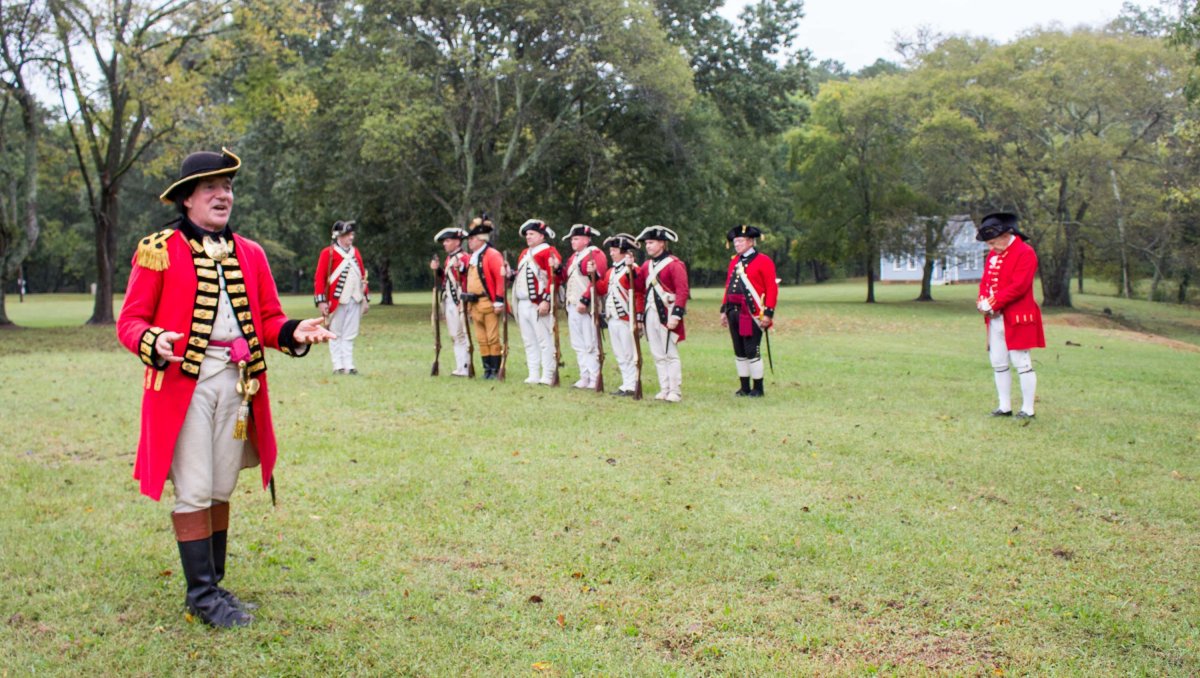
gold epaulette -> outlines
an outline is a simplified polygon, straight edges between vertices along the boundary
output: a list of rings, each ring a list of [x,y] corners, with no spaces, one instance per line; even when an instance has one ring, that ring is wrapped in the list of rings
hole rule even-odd
[[[141,267],[157,271],[167,270],[169,263],[169,258],[166,241],[176,230],[168,228],[141,239],[136,254],[136,263]]]

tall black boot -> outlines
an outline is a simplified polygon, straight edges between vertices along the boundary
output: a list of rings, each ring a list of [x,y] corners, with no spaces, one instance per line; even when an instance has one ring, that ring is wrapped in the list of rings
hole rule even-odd
[[[219,585],[224,578],[228,535],[229,514],[230,508],[228,502],[216,502],[211,506],[212,540],[212,548],[214,571],[214,579],[220,594],[231,604],[244,611],[251,611],[258,608],[257,604],[244,602],[231,592]]]
[[[202,621],[212,626],[220,628],[229,628],[248,625],[252,622],[252,617],[228,601],[220,592],[216,584],[216,577],[213,558],[213,541],[211,537],[197,540],[177,542],[187,587],[187,591],[185,600],[188,610]]]
[[[764,379],[753,379],[753,386],[748,395],[751,397],[764,397]]]
[[[740,389],[733,395],[740,397],[748,396],[751,394],[750,377],[739,377],[740,381]]]
[[[485,356],[481,359],[485,369],[484,380],[491,380],[496,379],[496,374],[498,370],[498,356]]]

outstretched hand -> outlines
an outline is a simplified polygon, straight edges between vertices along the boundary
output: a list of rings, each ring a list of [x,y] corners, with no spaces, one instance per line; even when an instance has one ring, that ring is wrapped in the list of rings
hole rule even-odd
[[[173,343],[184,338],[183,333],[175,332],[165,331],[159,334],[155,342],[155,350],[159,356],[168,362],[182,362],[184,358],[173,355]]]
[[[310,318],[301,321],[293,333],[293,337],[296,342],[307,344],[324,343],[332,339],[336,339],[337,336],[324,327],[322,318]]]

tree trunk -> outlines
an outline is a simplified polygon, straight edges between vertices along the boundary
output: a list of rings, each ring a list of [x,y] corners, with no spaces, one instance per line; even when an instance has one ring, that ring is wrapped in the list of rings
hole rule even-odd
[[[930,220],[926,220],[924,224],[924,261],[920,292],[916,301],[923,302],[932,302],[931,284],[933,272],[936,262],[936,234]]]
[[[876,267],[878,260],[877,246],[873,241],[868,247],[867,260],[866,264],[867,272],[867,297],[864,303],[876,303],[875,297]]]
[[[381,296],[380,305],[390,306],[394,305],[393,292],[393,282],[390,273],[390,258],[385,257],[377,268],[380,272],[381,284]]]
[[[1190,274],[1185,271],[1182,275],[1178,288],[1177,301],[1180,305],[1187,301],[1187,293],[1190,281]]]
[[[93,325],[114,324],[113,297],[114,289],[116,234],[119,206],[117,185],[102,184],[100,208],[93,216],[96,249],[97,277],[93,313],[87,324]]]
[[[1123,215],[1123,206],[1117,180],[1115,169],[1110,167],[1110,175],[1112,191],[1117,209],[1117,217],[1116,222],[1118,234],[1118,246],[1121,274],[1121,296],[1127,299],[1131,298],[1131,286],[1127,239]]]
[[[1077,258],[1077,292],[1083,295],[1084,291],[1084,247],[1080,245]]]

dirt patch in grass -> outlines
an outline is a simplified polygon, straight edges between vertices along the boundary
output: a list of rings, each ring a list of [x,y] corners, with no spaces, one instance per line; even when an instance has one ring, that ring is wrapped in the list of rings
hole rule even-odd
[[[832,665],[864,665],[876,667],[919,667],[930,670],[955,672],[984,670],[998,668],[1007,663],[1006,657],[984,636],[957,630],[935,633],[920,629],[880,629],[877,619],[864,620],[864,635],[873,639],[869,645],[841,645],[828,648],[823,659]]]
[[[1046,324],[1076,328],[1083,328],[1100,330],[1100,334],[1111,338],[1158,345],[1186,352],[1200,352],[1200,346],[1151,333],[1126,329],[1116,320],[1104,316],[1078,313],[1063,313],[1044,316]],[[1069,345],[1079,346],[1080,344],[1068,338]],[[1085,344],[1081,347],[1089,347]]]

